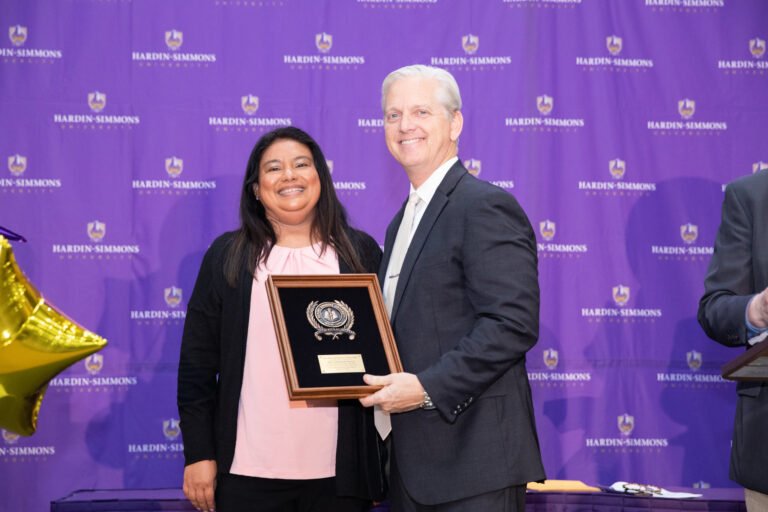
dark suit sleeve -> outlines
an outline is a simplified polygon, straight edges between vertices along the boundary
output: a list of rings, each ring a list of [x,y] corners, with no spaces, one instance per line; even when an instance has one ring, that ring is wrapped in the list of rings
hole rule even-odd
[[[714,251],[705,281],[705,292],[699,303],[698,314],[698,321],[709,337],[724,345],[733,346],[746,344],[748,336],[745,321],[746,307],[753,294],[758,290],[753,290],[752,259],[752,239],[753,235],[752,214],[739,187],[729,185],[726,190],[722,211],[722,219],[716,239]]]
[[[437,362],[417,375],[442,416],[453,422],[463,410],[503,374],[516,364],[520,372],[525,372],[524,362],[525,354],[537,342],[539,319],[539,289],[535,240],[529,220],[515,199],[503,191],[495,189],[468,207],[465,214],[462,253],[464,292],[474,312],[475,320],[471,329],[451,350],[444,353]]]
[[[178,377],[177,400],[184,443],[185,465],[207,459],[216,459],[214,423],[217,400],[217,376],[219,372],[220,350],[221,295],[216,287],[222,272],[221,247],[215,242],[205,255],[188,305],[181,346]]]

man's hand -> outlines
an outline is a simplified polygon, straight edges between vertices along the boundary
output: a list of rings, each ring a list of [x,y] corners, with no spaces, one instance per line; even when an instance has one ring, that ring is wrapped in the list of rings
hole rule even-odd
[[[408,373],[396,373],[384,376],[364,375],[363,378],[367,385],[384,386],[379,391],[367,397],[360,399],[360,403],[367,408],[378,404],[384,412],[393,413],[406,412],[417,408],[424,402],[424,389],[416,375]]]
[[[212,512],[215,510],[214,497],[214,493],[216,485],[216,480],[217,466],[215,460],[202,460],[184,467],[183,490],[185,495],[197,510],[208,512]]]
[[[767,288],[755,296],[750,302],[747,315],[749,322],[755,327],[760,328],[764,328],[768,327],[768,288]]]

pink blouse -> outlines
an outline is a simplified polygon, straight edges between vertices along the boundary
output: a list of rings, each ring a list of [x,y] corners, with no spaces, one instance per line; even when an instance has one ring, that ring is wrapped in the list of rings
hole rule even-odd
[[[246,476],[280,479],[315,479],[335,476],[335,471],[338,419],[338,409],[335,401],[289,401],[265,285],[268,274],[339,274],[339,266],[336,252],[330,247],[319,257],[319,245],[301,248],[273,247],[268,260],[257,269],[251,296],[244,374],[239,405],[236,444],[231,473]]]

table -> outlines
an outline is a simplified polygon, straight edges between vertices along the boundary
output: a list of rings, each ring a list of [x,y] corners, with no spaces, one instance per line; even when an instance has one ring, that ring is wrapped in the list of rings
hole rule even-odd
[[[526,512],[639,512],[653,511],[657,512],[680,511],[747,512],[742,488],[695,489],[687,488],[670,488],[667,490],[702,494],[703,498],[685,499],[678,500],[607,493],[567,493],[545,492],[528,492],[526,499]]]
[[[747,512],[743,497],[743,490],[735,488],[701,489],[669,488],[675,491],[693,492],[704,494],[702,498],[682,500],[675,500],[604,493],[578,493],[528,492],[526,512],[641,512],[654,511],[659,512],[678,511]],[[127,489],[123,490],[80,490],[51,503],[51,512],[119,512],[128,511],[135,512],[156,511],[195,512],[194,508],[185,498],[181,489]],[[376,512],[386,512],[390,509],[385,505],[372,509]]]

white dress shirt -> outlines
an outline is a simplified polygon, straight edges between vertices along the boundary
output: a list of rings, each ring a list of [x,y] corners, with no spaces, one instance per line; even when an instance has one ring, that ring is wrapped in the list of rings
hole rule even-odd
[[[439,166],[417,190],[411,183],[409,193],[417,192],[422,204],[414,216],[414,220],[409,239],[409,244],[428,206],[438,187],[450,169],[459,158],[454,156]]]

